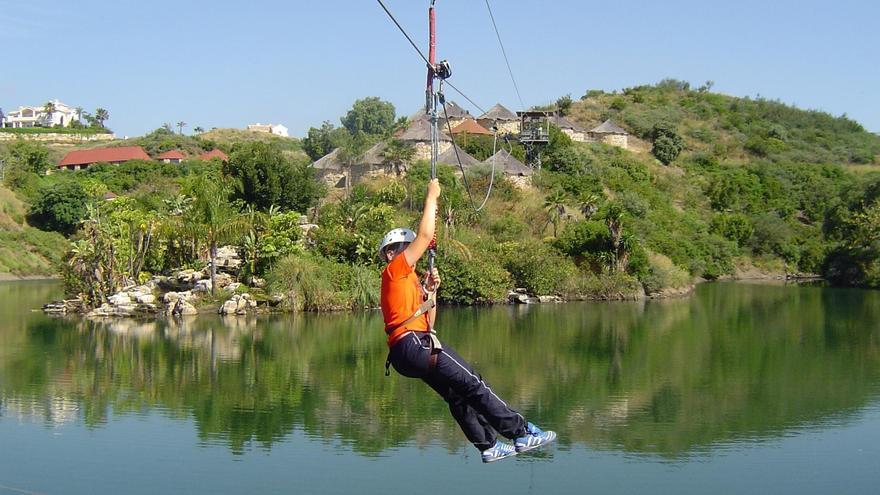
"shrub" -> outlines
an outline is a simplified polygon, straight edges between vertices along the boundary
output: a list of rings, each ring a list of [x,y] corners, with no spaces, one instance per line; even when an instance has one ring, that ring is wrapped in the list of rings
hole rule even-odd
[[[649,267],[648,272],[641,280],[647,294],[651,294],[659,292],[663,289],[670,288],[679,288],[687,286],[691,281],[691,276],[687,271],[677,266],[667,257],[659,253],[648,252],[647,254]]]
[[[442,282],[438,297],[441,302],[455,304],[484,304],[495,303],[504,301],[508,292],[512,287],[511,275],[502,267],[497,257],[480,250],[475,254],[451,247],[449,243],[442,243],[438,255],[442,261],[440,267]]]
[[[63,182],[53,186],[43,189],[30,209],[29,220],[36,226],[44,230],[51,230],[69,235],[73,233],[86,212],[86,207],[91,199],[82,186],[75,182]]]
[[[572,260],[563,256],[549,245],[539,241],[516,242],[502,244],[502,257],[504,266],[510,273],[517,287],[525,288],[534,294],[548,295],[561,293],[570,278],[577,273],[577,269]]]

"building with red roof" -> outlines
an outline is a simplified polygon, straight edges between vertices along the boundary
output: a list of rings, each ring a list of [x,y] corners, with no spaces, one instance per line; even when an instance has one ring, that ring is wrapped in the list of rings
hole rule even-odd
[[[466,119],[461,123],[453,128],[452,128],[451,132],[453,135],[457,135],[461,133],[467,133],[473,135],[483,135],[492,136],[493,133],[481,125],[474,119]]]
[[[156,159],[165,163],[173,163],[178,164],[186,158],[182,152],[178,150],[171,150],[164,152],[157,156]]]
[[[225,153],[220,150],[216,148],[208,152],[202,154],[196,159],[201,160],[205,160],[218,159],[224,162],[228,162],[228,157]]]
[[[99,148],[88,150],[78,150],[67,153],[58,165],[58,169],[77,170],[83,169],[93,164],[98,163],[106,163],[117,164],[133,160],[151,160],[148,154],[139,146],[129,146],[127,147]]]

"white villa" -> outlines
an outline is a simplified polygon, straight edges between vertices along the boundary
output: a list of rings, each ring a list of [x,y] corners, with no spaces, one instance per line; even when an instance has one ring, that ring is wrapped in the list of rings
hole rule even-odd
[[[56,99],[50,102],[54,107],[54,111],[50,113],[46,113],[46,105],[29,107],[25,106],[19,107],[18,110],[12,111],[5,115],[0,122],[0,126],[7,128],[41,127],[51,127],[57,125],[64,127],[69,126],[72,121],[81,119],[75,107],[74,108]]]
[[[280,124],[267,124],[256,123],[247,126],[247,130],[255,132],[260,132],[267,133],[283,137],[289,137],[288,128]]]

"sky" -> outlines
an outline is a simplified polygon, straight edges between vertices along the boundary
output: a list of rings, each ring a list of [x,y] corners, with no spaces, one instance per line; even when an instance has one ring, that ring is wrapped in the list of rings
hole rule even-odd
[[[186,133],[195,127],[238,127],[257,122],[285,124],[296,137],[327,120],[335,124],[356,99],[375,95],[394,104],[399,115],[412,115],[424,102],[425,65],[374,0],[273,1],[133,0],[0,0],[0,107],[6,111],[55,99],[92,111],[101,106],[111,113],[107,124],[119,137],[140,135],[167,123],[187,122]],[[690,81],[694,87],[714,80],[714,91],[737,96],[759,96],[855,119],[871,131],[880,132],[880,1],[700,1],[490,0],[525,107],[549,103],[566,93],[577,99],[589,89],[613,90],[657,82],[668,77]],[[484,0],[437,0],[438,59],[449,59],[453,71],[452,82],[484,110],[499,102],[516,111],[521,107],[506,68]],[[383,0],[420,46],[427,45],[427,0]],[[446,95],[476,115],[482,112],[451,91]]]

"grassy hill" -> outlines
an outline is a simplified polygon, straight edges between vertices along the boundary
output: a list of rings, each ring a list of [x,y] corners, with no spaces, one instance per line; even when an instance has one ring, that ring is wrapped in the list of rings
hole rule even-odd
[[[0,186],[0,279],[33,276],[51,276],[57,273],[57,266],[69,244],[62,235],[52,232],[45,232],[29,226],[26,221],[27,206],[9,189]]]

